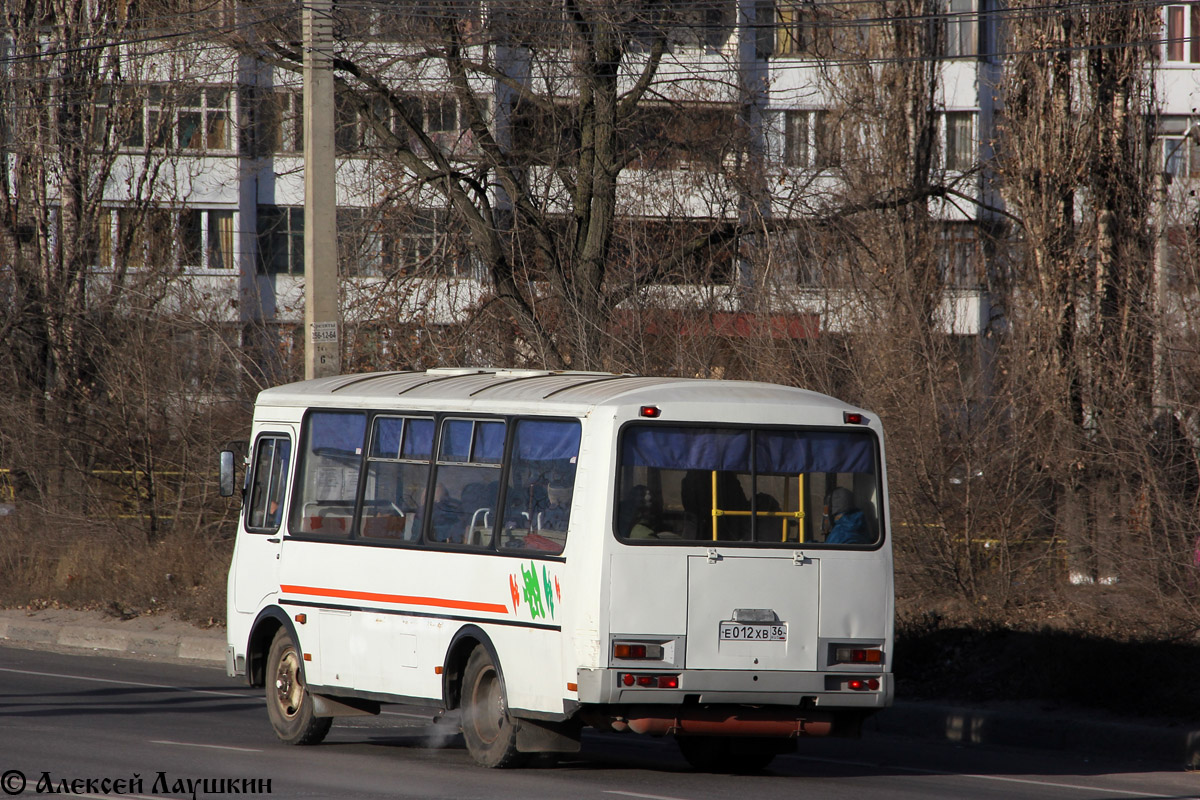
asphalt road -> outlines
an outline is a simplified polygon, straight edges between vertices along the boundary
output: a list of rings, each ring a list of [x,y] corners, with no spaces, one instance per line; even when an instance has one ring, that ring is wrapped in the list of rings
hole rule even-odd
[[[83,796],[212,797],[233,793],[281,798],[568,798],[678,800],[737,797],[872,800],[876,798],[1054,798],[1119,800],[1123,798],[1200,798],[1200,775],[1157,763],[1086,758],[1078,754],[993,747],[967,747],[870,732],[863,740],[803,741],[797,755],[778,758],[767,774],[751,776],[709,775],[692,771],[677,753],[673,741],[632,736],[585,734],[583,753],[556,766],[499,771],[476,768],[462,747],[460,737],[431,724],[432,711],[394,706],[380,716],[338,720],[324,745],[288,748],[274,740],[260,695],[227,678],[220,669],[175,663],[0,647],[0,799],[24,786],[25,796],[50,787]]]

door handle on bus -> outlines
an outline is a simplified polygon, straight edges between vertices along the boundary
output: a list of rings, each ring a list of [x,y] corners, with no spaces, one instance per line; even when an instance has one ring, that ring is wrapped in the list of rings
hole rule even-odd
[[[275,544],[280,542],[282,540],[278,537],[272,537],[265,540],[269,543]]]

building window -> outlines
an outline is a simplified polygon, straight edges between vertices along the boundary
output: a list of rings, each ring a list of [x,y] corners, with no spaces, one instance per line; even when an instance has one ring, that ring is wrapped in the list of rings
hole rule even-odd
[[[118,264],[133,268],[156,267],[182,267],[196,269],[230,269],[234,267],[233,248],[234,212],[214,209],[189,209],[182,212],[166,208],[110,208],[98,212],[96,224],[96,250],[94,262],[99,267],[108,268]]]
[[[1190,178],[1200,176],[1200,145],[1196,142],[1200,131],[1191,127],[1195,125],[1200,129],[1200,120],[1184,116],[1161,116],[1156,119],[1156,147],[1158,154],[1157,159],[1162,171],[1176,178]]]
[[[976,163],[974,124],[975,113],[971,112],[948,112],[944,115],[945,127],[945,166],[946,170],[964,172],[970,170]]]
[[[172,255],[176,250],[177,243],[173,234],[176,228],[175,214],[168,209],[153,208],[149,209],[117,209],[117,262],[131,268],[144,268],[150,266],[165,266],[174,263]]]
[[[978,16],[976,15],[975,0],[949,0],[946,4],[945,41],[945,56],[950,57],[963,57],[977,55],[977,44]]]
[[[457,277],[470,275],[470,261],[460,236],[456,236],[447,210],[399,208],[384,211],[368,208],[340,207],[337,213],[338,256],[341,274],[346,277],[426,276]]]
[[[1168,61],[1181,62],[1200,63],[1200,10],[1193,3],[1184,5],[1171,5],[1166,8],[1167,24],[1167,33],[1166,52]]]
[[[981,265],[983,264],[982,247],[977,226],[971,223],[945,224],[938,234],[937,261],[945,285],[960,288],[976,288],[982,283]]]
[[[419,96],[410,96],[404,100],[404,116],[420,128],[441,152],[453,155],[462,155],[473,151],[473,138],[469,131],[469,119],[454,96],[441,94],[431,94]],[[420,142],[405,123],[396,118],[393,128],[396,134],[409,142],[409,146],[421,152]]]
[[[197,269],[212,270],[233,268],[233,212],[216,210],[189,210],[181,215],[180,265]]]
[[[142,98],[134,87],[101,86],[98,90],[95,102],[95,112],[93,118],[92,141],[96,147],[112,146],[132,148],[143,148],[145,141],[144,104]]]
[[[207,269],[233,269],[235,265],[233,245],[234,237],[234,212],[228,211],[209,210],[204,212],[206,237],[203,249],[205,259],[202,266]]]
[[[798,4],[780,4],[775,10],[775,55],[794,56],[817,56],[817,21],[815,7]]]
[[[383,269],[390,274],[433,274],[446,277],[465,276],[470,273],[470,262],[459,236],[455,235],[448,212],[443,210],[418,209],[408,213],[403,219],[387,226],[388,232],[382,239]]]
[[[303,105],[301,91],[278,89],[267,94],[265,100],[257,111],[258,133],[258,155],[263,156],[271,154],[298,154],[303,152]]]
[[[774,56],[822,59],[851,55],[860,56],[866,53],[870,40],[870,28],[878,22],[869,16],[858,16],[846,10],[846,6],[823,0],[783,0],[775,8]],[[769,8],[756,4],[756,14],[760,20],[770,13]],[[756,37],[756,50],[763,55],[764,43]]]
[[[784,117],[784,161],[787,166],[819,170],[829,169],[841,165],[843,144],[840,121],[828,110],[812,111],[786,111]]]
[[[812,117],[818,112],[788,110],[784,112],[785,129],[784,134],[784,162],[786,166],[805,168],[811,166],[811,139]]]
[[[265,274],[291,274],[302,275],[304,271],[304,209],[300,207],[259,206],[257,211],[258,257],[257,267],[259,272]]]
[[[343,155],[357,153],[367,144],[370,125],[365,115],[354,100],[343,94],[336,94],[335,99],[335,142],[337,153]]]
[[[95,257],[95,263],[98,267],[105,268],[111,267],[113,263],[113,226],[115,222],[115,209],[102,209],[97,213],[96,230],[96,243],[97,249]]]
[[[336,226],[337,230],[338,260],[342,276],[365,276],[374,277],[383,275],[382,250],[382,237],[378,215],[373,209],[342,207],[337,210]]]
[[[479,31],[482,17],[479,0],[454,0],[450,2],[429,3],[381,4],[379,10],[373,9],[369,3],[351,2],[335,2],[333,12],[334,34],[339,39],[385,42],[411,42],[417,38],[442,36],[442,25],[450,19],[456,21],[460,34],[468,35]]]
[[[187,87],[180,89],[155,85],[147,88],[145,110],[146,141],[156,148],[168,149],[173,148],[186,152],[221,152],[233,150],[230,123],[231,90],[224,87]]]
[[[230,102],[231,92],[227,87],[189,88],[180,94],[177,127],[178,134],[177,143],[180,149],[201,152],[226,151],[231,150],[230,119]]]

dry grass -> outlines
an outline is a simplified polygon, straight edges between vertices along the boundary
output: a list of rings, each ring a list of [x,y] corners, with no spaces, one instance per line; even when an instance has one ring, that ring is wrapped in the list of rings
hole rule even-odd
[[[0,606],[41,608],[58,606],[85,609],[102,609],[125,617],[165,612],[200,625],[222,624],[225,611],[225,586],[232,546],[232,539],[169,531],[158,542],[147,543],[144,532],[136,526],[105,526],[61,520],[11,516],[0,519],[0,573],[6,577],[0,584]]]

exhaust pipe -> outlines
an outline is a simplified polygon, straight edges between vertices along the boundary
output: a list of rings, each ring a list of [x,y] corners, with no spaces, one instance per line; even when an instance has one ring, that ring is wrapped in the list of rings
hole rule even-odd
[[[834,715],[829,712],[804,711],[787,707],[745,707],[733,706],[679,707],[646,705],[628,707],[622,715],[604,715],[602,720],[589,721],[593,726],[618,731],[628,730],[638,733],[658,736],[671,735],[758,737],[790,738],[804,736],[830,736],[834,728]]]

